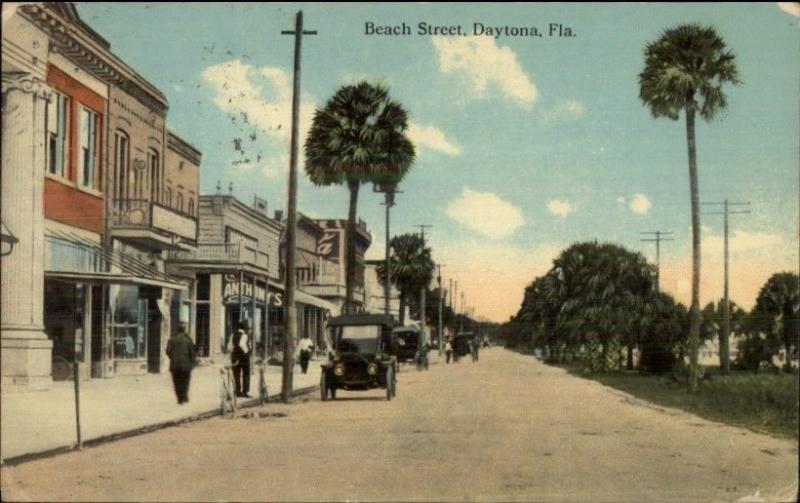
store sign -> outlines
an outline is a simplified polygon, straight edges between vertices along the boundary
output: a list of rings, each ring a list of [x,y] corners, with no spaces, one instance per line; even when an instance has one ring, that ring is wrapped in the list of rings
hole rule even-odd
[[[243,302],[249,302],[253,300],[264,303],[268,297],[270,305],[279,307],[283,305],[282,296],[281,292],[268,291],[266,287],[260,284],[253,285],[252,281],[245,280],[240,284],[239,279],[234,275],[226,275],[224,280],[223,297],[223,303],[229,303],[238,302],[241,295]]]

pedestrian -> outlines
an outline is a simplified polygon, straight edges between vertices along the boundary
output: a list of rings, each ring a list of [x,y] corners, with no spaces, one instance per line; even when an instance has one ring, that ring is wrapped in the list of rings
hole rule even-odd
[[[251,349],[249,337],[247,331],[248,327],[246,323],[242,322],[238,326],[236,331],[231,339],[231,360],[236,396],[250,398],[249,390],[250,384],[250,355]]]
[[[182,321],[179,324],[177,333],[173,334],[168,341],[166,349],[166,353],[170,361],[170,371],[172,375],[174,387],[178,403],[183,404],[189,402],[188,393],[192,370],[195,364],[195,360],[196,356],[193,342],[187,333],[187,323]]]
[[[452,346],[452,338],[448,337],[446,340],[444,348],[445,349],[446,363],[449,364],[451,359],[453,349]]]
[[[310,338],[308,334],[304,334],[299,343],[298,347],[299,353],[299,357],[302,373],[305,374],[307,373],[308,366],[310,358],[311,358],[314,345]]]

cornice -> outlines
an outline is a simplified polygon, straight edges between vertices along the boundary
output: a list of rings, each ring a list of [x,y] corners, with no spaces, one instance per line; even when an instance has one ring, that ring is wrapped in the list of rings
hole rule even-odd
[[[147,107],[165,117],[168,108],[168,102],[163,94],[110,51],[106,41],[92,31],[88,31],[84,23],[77,18],[71,21],[62,17],[59,13],[62,9],[51,3],[22,5],[17,12],[26,19],[44,31],[50,37],[50,50],[61,54],[74,63],[108,85],[114,86],[131,95]]]

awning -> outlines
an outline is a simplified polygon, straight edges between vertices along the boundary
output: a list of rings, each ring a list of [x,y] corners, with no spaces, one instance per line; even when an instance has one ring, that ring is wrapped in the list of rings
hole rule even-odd
[[[45,272],[45,278],[108,284],[125,284],[151,286],[185,291],[187,287],[179,278],[168,275],[134,257],[106,245],[91,241],[75,234],[57,231],[46,232],[47,258]]]
[[[330,311],[334,311],[334,305],[329,302],[296,289],[295,300],[300,303],[317,307]]]

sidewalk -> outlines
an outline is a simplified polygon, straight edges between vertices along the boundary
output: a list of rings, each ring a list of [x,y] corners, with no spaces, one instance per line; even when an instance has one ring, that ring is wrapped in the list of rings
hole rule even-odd
[[[193,371],[189,393],[190,403],[177,405],[170,373],[137,376],[119,376],[109,379],[95,379],[80,382],[81,428],[84,442],[167,423],[218,414],[220,410],[220,366],[199,366]],[[49,391],[2,393],[0,416],[1,431],[0,459],[5,460],[25,455],[72,447],[76,445],[75,399],[73,382],[55,382]],[[295,365],[293,390],[297,391],[317,387],[319,383],[321,359],[310,361],[308,374],[302,374],[299,365]],[[270,399],[281,393],[281,367],[268,365],[265,376]],[[250,394],[256,398],[258,392],[258,371],[255,367],[251,380]],[[253,402],[255,399],[244,399],[245,403]]]

